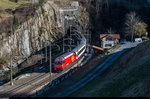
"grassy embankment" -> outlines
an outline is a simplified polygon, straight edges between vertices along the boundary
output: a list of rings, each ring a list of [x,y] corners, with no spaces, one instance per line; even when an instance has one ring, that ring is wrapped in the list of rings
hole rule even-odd
[[[11,9],[16,9],[14,8],[18,7],[23,4],[27,3],[31,3],[31,1],[25,0],[18,0],[18,2],[17,3],[9,1],[10,0],[0,0],[0,10]],[[7,17],[5,16],[9,17],[11,15],[9,14],[5,11],[0,11],[0,16],[2,16]],[[44,0],[47,1],[80,1],[78,0]]]
[[[118,49],[118,48],[122,45],[118,44],[116,45],[107,51],[110,52],[110,54]]]
[[[130,90],[134,89],[132,88],[136,86],[133,84],[137,84],[137,85],[143,81],[145,79],[149,78],[149,77],[148,73],[145,73],[145,69],[146,70],[150,69],[150,60],[141,65],[137,68],[132,69],[132,71],[131,71],[127,74],[112,83],[110,83],[106,86],[103,88],[100,89],[100,90],[96,87],[99,85],[103,82],[104,79],[102,77],[104,76],[100,77],[102,78],[96,79],[89,84],[85,87],[74,93],[69,97],[79,96],[83,97],[82,96],[83,93],[85,97],[86,95],[84,94],[89,93],[90,93],[90,97],[112,97],[127,96],[125,93],[124,95],[125,91]],[[150,92],[149,92],[150,90],[145,90],[145,93],[143,89],[143,93],[142,95],[139,88],[138,90],[138,86],[136,90],[134,91],[136,92],[131,92],[137,94],[137,96],[145,96],[150,97]],[[132,94],[133,96],[135,95],[133,94]],[[98,89],[95,89],[96,88]],[[139,91],[139,94],[138,92]]]
[[[31,1],[25,0],[18,0],[18,2],[17,3],[9,1],[10,0],[0,0],[0,9],[7,9],[8,8],[12,9],[17,7],[23,4],[27,3],[31,3]],[[44,0],[47,1],[80,1],[78,0]]]
[[[30,3],[32,1],[22,0],[18,0],[18,3],[12,2],[8,0],[0,0],[0,8],[4,9],[11,8],[9,9],[15,8],[21,5],[21,4]]]
[[[100,76],[88,84],[83,88],[82,88],[76,92],[69,96],[72,97],[113,97],[121,97],[119,96],[128,97],[150,97],[150,72],[149,74],[150,68],[150,58],[149,54],[146,53],[149,52],[150,52],[150,50],[148,49],[150,46],[145,46],[148,45],[149,45],[150,42],[139,46],[125,53],[119,59],[116,63],[115,63],[107,70]],[[142,49],[144,46],[148,48],[144,50],[144,52]],[[140,53],[135,53],[138,52]]]
[[[3,17],[9,17],[12,15],[4,10],[7,9],[15,9],[15,8],[20,6],[21,5],[26,3],[30,3],[31,1],[22,0],[18,0],[18,3],[12,2],[8,0],[0,0],[0,16]]]

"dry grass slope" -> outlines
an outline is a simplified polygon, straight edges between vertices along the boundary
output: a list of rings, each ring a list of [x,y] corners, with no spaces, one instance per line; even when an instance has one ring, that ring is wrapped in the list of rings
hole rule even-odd
[[[32,1],[22,0],[18,0],[18,3],[12,2],[8,0],[0,0],[0,8],[3,9],[11,8],[12,9],[17,7],[21,5],[21,4],[30,3]]]
[[[71,96],[88,97],[150,97],[150,53],[150,41],[139,45],[135,48],[127,52],[110,68],[104,72],[104,74],[97,78],[93,81],[87,85],[87,86],[72,94]]]

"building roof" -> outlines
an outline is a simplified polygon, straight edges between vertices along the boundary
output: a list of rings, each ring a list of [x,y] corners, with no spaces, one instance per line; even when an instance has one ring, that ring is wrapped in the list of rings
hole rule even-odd
[[[120,39],[120,35],[118,34],[100,34],[100,37],[101,39],[107,36],[109,36],[116,39]]]

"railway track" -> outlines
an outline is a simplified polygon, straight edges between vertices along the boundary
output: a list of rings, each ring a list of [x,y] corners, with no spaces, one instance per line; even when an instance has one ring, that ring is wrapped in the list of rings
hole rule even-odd
[[[87,84],[94,79],[100,75],[107,69],[116,61],[118,60],[121,55],[131,48],[134,48],[136,46],[130,47],[118,48],[120,49],[111,54],[108,58],[104,60],[102,64],[98,65],[93,71],[89,72],[86,76],[79,80],[71,86],[68,87],[64,86],[67,87],[63,90],[59,91],[56,93],[51,95],[51,97],[66,97],[70,95],[78,90]]]
[[[36,77],[29,80],[22,84],[15,87],[9,88],[9,91],[8,89],[1,91],[0,96],[1,97],[7,97],[9,94],[10,97],[15,93],[17,92],[24,87],[30,85],[31,84],[36,80],[41,78],[45,76],[45,74],[43,74],[36,76]]]
[[[25,82],[24,83],[14,87],[4,90],[0,91],[0,97],[19,97],[28,96],[31,91],[34,90],[39,87],[43,85],[45,85],[49,83],[49,79],[50,75],[49,77],[50,74],[49,73],[46,73],[38,75],[36,77],[32,78],[29,80]],[[68,69],[66,70],[61,73],[52,73],[52,80],[53,80],[62,75],[68,71],[70,70]],[[82,58],[78,61],[82,61],[84,59]],[[73,64],[71,65],[73,65],[77,64],[75,63]],[[72,68],[74,67],[76,66],[72,66]]]
[[[25,90],[27,91],[23,90],[25,91],[21,94],[20,95],[18,94],[12,97],[27,97],[31,95],[33,90],[37,89],[35,88],[45,87],[43,86],[48,85],[49,82],[50,84],[49,78],[49,74],[46,74],[44,79],[40,80],[42,79],[39,80],[42,81],[36,84],[39,86],[34,85],[30,87],[30,89]],[[66,70],[61,73],[59,73],[52,75],[52,80],[54,80],[62,75],[70,70],[70,69],[68,69]],[[71,69],[75,67],[77,66],[77,63],[73,63],[75,64],[71,64],[73,65]],[[84,56],[80,58],[79,62],[81,62],[84,58]]]
[[[18,92],[18,90],[19,90],[25,87],[25,86],[32,85],[32,83],[33,83],[37,80],[42,78],[46,76],[46,73],[48,73],[49,71],[48,72],[49,69],[46,70],[48,71],[43,71],[45,72],[45,74],[42,73],[43,74],[40,74],[34,75],[34,78],[31,78],[27,80],[25,79],[23,79],[24,82],[24,80],[26,81],[19,85],[8,86],[6,89],[2,90],[0,90],[0,97],[8,97],[9,94],[10,97],[13,96],[14,93]],[[55,56],[54,56],[55,58],[57,57]],[[38,69],[38,66],[37,67]],[[41,72],[42,72],[42,71],[41,70]],[[54,74],[53,73],[53,75],[54,75]],[[9,83],[9,82],[8,81],[8,83]]]
[[[37,89],[50,83],[53,83],[49,81],[49,79],[53,79],[50,81],[52,81],[57,78],[61,76],[62,75],[67,72],[74,67],[78,66],[78,64],[82,62],[83,59],[84,61],[84,56],[81,55],[83,54],[85,52],[82,51],[86,51],[85,50],[80,50],[79,59],[75,61],[71,64],[70,63],[71,68],[67,69],[66,67],[66,70],[65,70],[60,73],[52,73],[52,77],[51,75],[52,78],[50,78],[49,69],[48,69],[43,73],[39,72],[42,74],[36,74],[36,76],[29,77],[27,81],[25,81],[25,79],[20,81],[24,81],[22,84],[22,82],[19,84],[18,85],[16,84],[13,86],[9,86],[5,89],[0,91],[0,97],[20,97],[25,96],[25,97],[29,96],[32,92],[32,91]],[[77,38],[83,39],[81,44],[78,45],[81,45],[77,47],[80,47],[85,46],[85,38],[80,36],[77,36]],[[78,50],[76,51],[76,49],[73,51],[77,52],[78,52]],[[82,54],[81,53],[81,51],[84,52]],[[81,48],[84,49],[85,49],[85,47]]]

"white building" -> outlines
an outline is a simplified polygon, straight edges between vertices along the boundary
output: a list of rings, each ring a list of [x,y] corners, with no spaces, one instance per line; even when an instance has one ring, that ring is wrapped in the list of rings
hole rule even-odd
[[[103,49],[109,49],[119,43],[120,35],[118,34],[100,34],[101,46]]]

